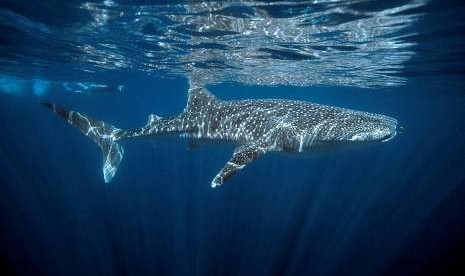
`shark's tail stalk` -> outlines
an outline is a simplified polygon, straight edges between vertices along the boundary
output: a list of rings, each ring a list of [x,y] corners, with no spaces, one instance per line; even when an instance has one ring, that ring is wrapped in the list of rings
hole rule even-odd
[[[51,103],[41,103],[45,106],[52,110],[56,114],[62,117],[70,124],[76,127],[89,138],[99,145],[103,153],[103,173],[105,182],[108,183],[112,180],[123,157],[124,153],[123,147],[119,144],[117,142],[123,133],[121,129],[116,128],[110,124],[92,118],[86,115],[73,111],[69,111],[64,108]]]

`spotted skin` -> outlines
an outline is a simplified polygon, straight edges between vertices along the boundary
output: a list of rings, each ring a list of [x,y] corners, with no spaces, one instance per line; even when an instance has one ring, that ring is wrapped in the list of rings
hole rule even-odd
[[[387,116],[300,101],[284,100],[257,100],[223,101],[218,99],[203,87],[190,87],[187,106],[184,111],[177,116],[162,118],[151,114],[145,126],[132,130],[120,130],[108,124],[52,104],[45,104],[100,145],[104,153],[104,181],[109,182],[114,175],[123,155],[123,151],[118,142],[139,138],[156,138],[162,136],[177,136],[188,139],[217,140],[233,143],[236,147],[231,158],[213,179],[211,183],[211,187],[218,187],[238,171],[261,156],[269,152],[284,152],[297,154],[320,147],[330,147],[381,142],[391,140],[397,134],[397,120]]]

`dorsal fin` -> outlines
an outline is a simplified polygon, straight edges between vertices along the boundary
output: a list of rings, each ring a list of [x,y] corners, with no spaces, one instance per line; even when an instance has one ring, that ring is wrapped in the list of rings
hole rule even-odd
[[[190,111],[201,110],[203,107],[216,103],[218,100],[213,94],[206,89],[202,87],[191,87],[189,90],[188,95],[188,99],[185,111]]]

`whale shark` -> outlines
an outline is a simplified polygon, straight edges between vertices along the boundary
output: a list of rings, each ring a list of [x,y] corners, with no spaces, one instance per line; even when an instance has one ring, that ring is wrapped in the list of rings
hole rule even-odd
[[[278,152],[297,154],[314,151],[318,149],[346,148],[352,145],[363,145],[386,142],[394,138],[401,129],[396,119],[388,116],[302,101],[276,99],[236,100],[227,101],[219,99],[204,87],[191,85],[188,92],[187,105],[180,114],[164,118],[151,114],[146,124],[140,128],[124,130],[76,111],[71,111],[52,103],[41,103],[78,129],[97,144],[103,152],[103,172],[104,180],[107,184],[112,180],[124,155],[123,143],[137,138],[156,139],[163,136],[170,136],[210,142],[219,141],[233,144],[235,148],[232,156],[213,178],[211,188],[219,187],[237,172],[267,153]]]

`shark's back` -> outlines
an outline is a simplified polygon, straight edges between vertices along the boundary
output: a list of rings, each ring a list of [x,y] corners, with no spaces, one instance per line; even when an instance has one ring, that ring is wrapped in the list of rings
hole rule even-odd
[[[261,139],[265,136],[271,136],[276,135],[279,131],[292,132],[292,135],[296,135],[301,132],[307,131],[324,122],[328,122],[336,119],[346,112],[344,109],[300,101],[271,99],[255,100],[221,101],[204,88],[192,88],[189,94],[188,102],[182,116],[184,121],[188,121],[193,127],[192,132],[199,138],[223,139],[230,140],[240,143],[255,141]]]

